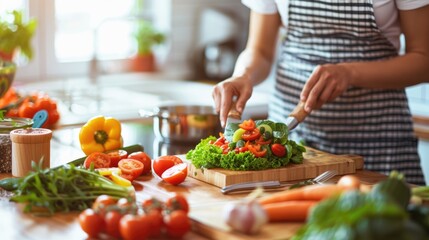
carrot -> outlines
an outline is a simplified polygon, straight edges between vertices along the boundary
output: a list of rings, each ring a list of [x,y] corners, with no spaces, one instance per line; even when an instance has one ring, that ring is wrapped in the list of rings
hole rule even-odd
[[[325,185],[310,185],[299,188],[278,192],[270,195],[264,196],[258,199],[258,202],[262,205],[271,203],[289,201],[304,200],[319,201],[337,194],[339,194],[346,190],[343,186],[338,185],[334,184],[327,184]]]
[[[289,221],[302,222],[306,220],[311,208],[316,205],[320,201],[286,201],[284,202],[273,203],[262,205],[262,207],[266,212],[269,222]]]

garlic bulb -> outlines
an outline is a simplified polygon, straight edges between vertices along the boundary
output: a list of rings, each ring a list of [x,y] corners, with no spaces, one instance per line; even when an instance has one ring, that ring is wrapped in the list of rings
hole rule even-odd
[[[268,220],[267,216],[265,212],[261,206],[256,200],[252,199],[253,200],[246,200],[235,203],[229,203],[224,209],[224,218],[227,224],[233,229],[246,234],[255,234],[259,232],[261,228]]]

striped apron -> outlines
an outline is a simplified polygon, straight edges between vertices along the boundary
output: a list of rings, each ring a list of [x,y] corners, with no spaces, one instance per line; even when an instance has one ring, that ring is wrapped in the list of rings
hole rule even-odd
[[[287,116],[299,101],[302,88],[315,67],[322,64],[333,63],[367,61],[375,61],[390,58],[397,56],[397,50],[382,34],[376,24],[371,0],[290,0],[287,34],[281,45],[277,70],[274,97],[269,106],[269,117],[274,120],[284,122]],[[333,102],[327,103],[319,110],[314,110],[298,128],[294,131],[300,140],[304,140],[308,146],[335,154],[356,154],[364,157],[365,169],[387,174],[394,169],[404,173],[409,183],[424,185],[424,180],[417,151],[417,140],[414,135],[407,98],[404,90],[365,89],[356,87],[351,87]]]

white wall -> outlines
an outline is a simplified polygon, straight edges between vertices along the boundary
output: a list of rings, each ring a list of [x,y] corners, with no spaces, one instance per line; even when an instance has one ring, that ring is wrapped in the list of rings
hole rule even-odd
[[[240,23],[243,27],[243,31],[240,34],[243,46],[247,36],[247,32],[249,9],[243,5],[240,0],[172,0],[168,1],[155,1],[155,8],[158,13],[157,17],[155,17],[155,21],[160,28],[168,32],[169,49],[161,63],[163,70],[169,71],[173,68],[185,75],[185,78],[192,77],[193,67],[193,60],[198,46],[199,30],[201,17],[201,13],[208,8],[213,8],[234,16]],[[217,29],[217,25],[213,25],[213,31],[220,31],[223,29]],[[168,14],[168,18],[164,17]]]

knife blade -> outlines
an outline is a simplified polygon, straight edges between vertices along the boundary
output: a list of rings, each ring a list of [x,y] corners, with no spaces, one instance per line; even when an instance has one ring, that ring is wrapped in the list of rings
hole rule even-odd
[[[226,122],[225,127],[225,131],[223,132],[227,131],[228,127],[229,124],[234,123],[241,123],[241,113],[236,110],[236,103],[234,100],[231,105],[228,113]]]
[[[300,123],[307,117],[309,113],[305,111],[304,107],[306,102],[300,101],[295,108],[289,115],[285,122],[285,123],[287,126],[289,131],[290,131],[297,127],[299,123]]]

